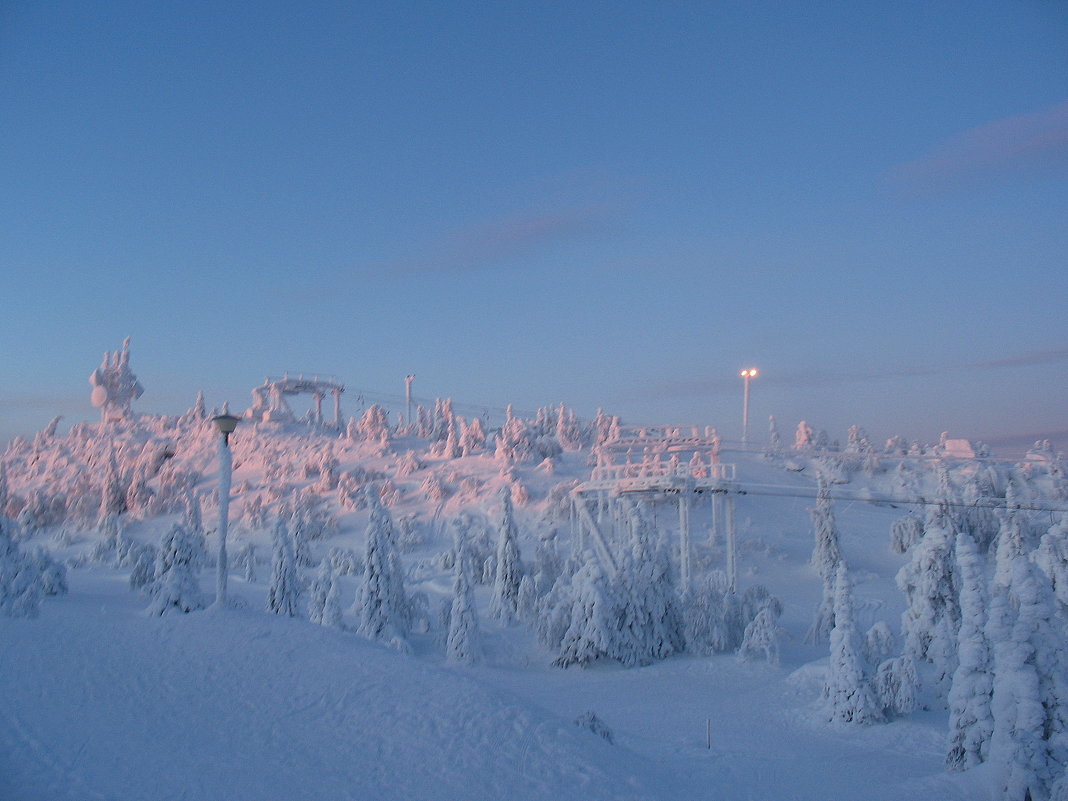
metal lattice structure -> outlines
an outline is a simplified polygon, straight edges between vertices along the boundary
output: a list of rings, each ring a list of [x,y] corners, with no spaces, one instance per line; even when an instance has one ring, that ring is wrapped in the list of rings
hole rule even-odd
[[[719,440],[714,431],[703,437],[694,430],[685,433],[679,428],[628,429],[620,437],[601,446],[590,479],[574,489],[571,496],[580,548],[585,549],[591,543],[607,570],[614,574],[618,569],[615,553],[619,544],[612,542],[613,525],[609,521],[620,519],[620,505],[627,499],[673,500],[677,504],[679,524],[678,560],[680,580],[685,591],[691,585],[692,508],[695,497],[710,494],[712,514],[710,535],[713,545],[722,538],[725,529],[727,562],[725,566],[731,592],[736,585],[734,497],[738,490],[735,484],[735,465],[719,462]]]
[[[322,402],[328,394],[334,397],[334,412],[333,425],[340,426],[341,420],[340,398],[345,390],[344,386],[335,376],[306,376],[302,373],[292,377],[288,372],[279,377],[266,377],[262,385],[252,390],[253,404],[246,412],[245,416],[250,419],[266,421],[288,421],[294,419],[294,415],[287,401],[287,397],[305,394],[312,396],[314,405],[312,417],[315,422],[323,423]]]

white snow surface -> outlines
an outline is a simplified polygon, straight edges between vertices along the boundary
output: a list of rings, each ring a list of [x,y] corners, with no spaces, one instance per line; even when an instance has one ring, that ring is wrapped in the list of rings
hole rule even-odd
[[[612,747],[593,734],[469,675],[437,667],[373,644],[358,636],[258,611],[214,609],[195,614],[148,618],[117,576],[95,571],[78,571],[70,595],[52,602],[41,620],[2,620],[3,657],[0,661],[0,798],[49,801],[99,799],[348,799],[655,798],[659,768],[629,750]]]

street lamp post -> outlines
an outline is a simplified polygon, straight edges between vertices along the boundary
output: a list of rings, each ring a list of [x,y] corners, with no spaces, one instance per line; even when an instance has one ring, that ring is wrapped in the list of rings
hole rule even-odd
[[[412,397],[411,388],[416,375],[412,374],[405,377],[406,399],[406,410],[407,418],[406,422],[409,427],[411,427],[413,423],[412,416]]]
[[[228,407],[224,404],[223,413],[212,418],[215,425],[221,436],[219,440],[219,523],[218,527],[219,547],[217,566],[216,606],[225,607],[228,572],[226,542],[228,527],[228,515],[231,485],[232,467],[232,459],[229,444],[229,436],[235,429],[239,421],[238,417],[229,414]]]
[[[749,413],[750,383],[751,379],[757,376],[758,372],[756,368],[747,368],[742,370],[740,374],[743,379],[744,383],[743,416],[743,429],[742,440],[743,448],[747,447],[748,443],[748,423]]]

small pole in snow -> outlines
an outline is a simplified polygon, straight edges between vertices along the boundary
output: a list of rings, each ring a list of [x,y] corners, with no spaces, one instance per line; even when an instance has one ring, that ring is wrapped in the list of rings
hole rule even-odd
[[[711,750],[712,734],[712,728],[710,719],[706,719],[706,737],[707,749]]]

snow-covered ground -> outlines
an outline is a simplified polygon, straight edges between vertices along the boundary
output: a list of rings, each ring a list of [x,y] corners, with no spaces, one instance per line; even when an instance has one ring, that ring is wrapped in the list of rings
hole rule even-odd
[[[99,548],[109,480],[122,484],[121,538],[154,545],[175,521],[191,519],[184,500],[195,494],[213,553],[215,441],[208,423],[194,413],[183,421],[154,417],[101,430],[90,426],[11,445],[5,455],[9,514],[20,519],[23,552],[40,545],[68,564],[69,593],[43,599],[38,618],[0,617],[0,799],[564,799],[992,799],[1002,797],[984,767],[959,774],[944,771],[949,720],[944,697],[921,687],[919,710],[889,722],[866,726],[831,723],[822,692],[828,668],[828,644],[804,641],[824,589],[811,563],[817,465],[848,483],[831,485],[842,557],[850,567],[859,632],[882,620],[898,633],[906,601],[894,578],[910,557],[891,550],[889,529],[908,509],[900,500],[934,495],[939,479],[934,462],[885,457],[878,466],[843,468],[839,456],[721,451],[720,459],[737,465],[736,525],[739,593],[759,583],[782,602],[781,664],[740,661],[734,653],[683,653],[629,669],[607,658],[567,670],[551,666],[558,653],[538,640],[533,625],[491,618],[492,579],[474,586],[483,658],[471,666],[447,662],[441,610],[452,601],[452,518],[466,512],[473,535],[494,545],[501,488],[512,489],[524,570],[534,572],[535,552],[548,541],[565,557],[570,553],[575,528],[552,489],[588,478],[594,460],[588,440],[549,458],[513,458],[476,446],[468,456],[444,453],[447,441],[412,431],[342,433],[301,424],[243,423],[234,436],[235,474],[230,540],[232,608],[149,616],[147,597],[128,588],[132,566]],[[355,633],[361,573],[337,576],[345,631],[266,612],[273,519],[280,514],[317,530],[306,561],[316,564],[340,547],[362,558],[369,513],[359,493],[388,484],[383,498],[400,532],[406,592],[426,595],[425,620],[407,635],[407,648],[392,648]],[[727,564],[723,537],[710,539],[711,505],[699,501],[692,510],[694,582]],[[668,497],[653,508],[656,535],[678,549],[677,512]],[[609,729],[611,742],[574,721],[590,711]],[[961,461],[943,478],[961,489],[975,465]],[[197,580],[210,603],[215,568],[203,563]],[[249,543],[256,545],[255,581],[243,578]],[[1056,479],[1037,470],[1033,501]],[[309,582],[318,567],[303,568]]]

